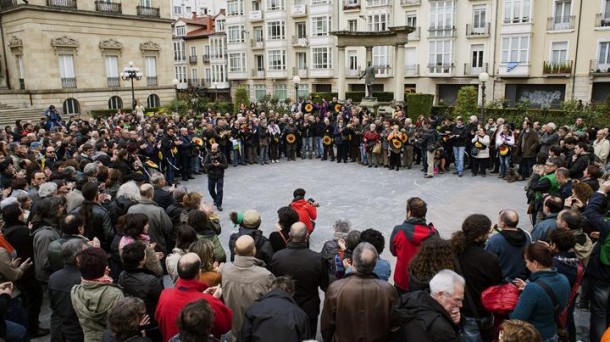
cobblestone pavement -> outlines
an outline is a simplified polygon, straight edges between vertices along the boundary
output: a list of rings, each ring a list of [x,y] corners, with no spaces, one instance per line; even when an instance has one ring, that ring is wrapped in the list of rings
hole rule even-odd
[[[313,198],[319,202],[317,225],[311,237],[311,249],[320,251],[325,240],[332,239],[332,223],[339,218],[348,218],[352,223],[353,229],[375,228],[381,231],[388,241],[393,227],[405,219],[406,199],[417,195],[428,203],[428,220],[434,223],[443,238],[449,238],[453,232],[460,229],[462,221],[471,213],[481,213],[487,215],[496,223],[498,211],[509,208],[514,209],[520,214],[520,227],[531,231],[532,226],[526,215],[526,206],[523,188],[525,182],[507,183],[498,179],[496,173],[473,177],[467,171],[461,179],[450,173],[435,176],[431,179],[425,179],[419,165],[414,165],[412,170],[403,169],[396,171],[383,168],[369,168],[353,163],[343,164],[327,161],[298,159],[290,162],[283,160],[278,164],[229,167],[226,172],[223,203],[224,211],[219,213],[223,229],[221,239],[227,251],[228,240],[233,228],[229,218],[229,212],[255,209],[260,212],[262,219],[261,230],[267,235],[275,230],[278,209],[290,203],[294,189],[302,186],[307,192],[306,198]],[[206,202],[211,202],[207,189],[207,179],[204,175],[183,184],[188,190],[201,192]],[[588,313],[577,311],[577,325],[588,325]],[[382,255],[394,265],[395,261],[387,248]],[[44,315],[48,323],[48,312]]]

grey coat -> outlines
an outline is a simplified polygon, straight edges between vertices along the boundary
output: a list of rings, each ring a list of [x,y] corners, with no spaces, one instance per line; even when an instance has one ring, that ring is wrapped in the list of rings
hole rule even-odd
[[[154,201],[146,199],[142,199],[139,203],[130,207],[128,211],[129,214],[140,213],[145,214],[149,219],[148,223],[149,225],[148,234],[150,237],[151,241],[156,243],[158,248],[162,250],[166,255],[168,251],[168,239],[171,235],[173,225],[172,224],[171,220],[163,208],[157,205]]]

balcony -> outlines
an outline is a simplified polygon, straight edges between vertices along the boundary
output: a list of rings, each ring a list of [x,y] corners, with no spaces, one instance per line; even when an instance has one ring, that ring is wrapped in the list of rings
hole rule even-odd
[[[203,56],[202,54],[202,62],[205,63],[209,63],[210,61],[210,56],[208,54],[204,54]]]
[[[471,24],[467,24],[466,27],[466,34],[467,38],[485,38],[489,37],[490,33],[490,23],[485,23],[482,27],[480,24],[476,26]]]
[[[249,19],[251,22],[255,22],[262,21],[264,17],[263,12],[259,10],[257,11],[251,11],[249,14]]]
[[[160,12],[159,8],[148,7],[142,6],[137,6],[137,14],[138,16],[155,17],[159,18],[160,16]]]
[[[421,28],[419,27],[415,27],[415,30],[411,33],[408,34],[408,40],[411,41],[416,41],[420,40],[421,34]]]
[[[295,47],[306,47],[310,44],[309,43],[307,38],[299,38],[296,36],[292,36],[291,39],[291,44]]]
[[[195,78],[193,79],[189,79],[187,82],[189,88],[199,88],[203,86],[200,82],[200,79]]]
[[[610,27],[610,17],[606,17],[603,13],[599,13],[596,15],[596,19],[595,26],[598,27]]]
[[[507,78],[511,77],[520,78],[529,77],[530,73],[530,65],[525,62],[503,62],[498,69],[498,75]]]
[[[77,9],[77,4],[76,0],[47,0],[47,6],[56,7],[60,7],[73,9]]]
[[[362,72],[359,66],[357,69],[349,69],[351,68],[346,69],[345,73],[345,77],[348,78],[358,78],[361,76]]]
[[[61,78],[62,88],[76,88],[76,78],[63,78],[63,77]]]
[[[146,82],[147,86],[157,86],[158,84],[157,77],[155,76],[150,76],[146,77]]]
[[[531,23],[532,21],[530,17],[524,16],[522,17],[514,17],[512,18],[508,17],[504,17],[503,20],[503,24],[516,24]]]
[[[120,81],[119,83],[120,78],[118,77],[107,77],[107,86],[110,87],[119,87],[120,85]]]
[[[575,16],[565,16],[561,17],[549,17],[547,24],[547,31],[560,31],[573,30],[575,23]]]
[[[101,12],[118,13],[122,13],[122,4],[120,3],[109,2],[103,1],[95,1],[95,3],[96,11]]]
[[[265,78],[265,70],[260,70],[252,69],[252,77],[255,78]]]
[[[409,65],[405,65],[404,73],[405,77],[412,77],[419,76],[419,64],[407,64]]]
[[[355,1],[351,0],[346,0],[345,2],[344,0],[343,10],[346,11],[359,11],[361,8],[360,0]]]
[[[428,29],[429,33],[429,38],[451,38],[455,37],[455,30],[456,32],[455,26],[447,26],[443,27],[431,27]]]
[[[250,44],[252,49],[264,49],[265,45],[265,43],[264,41],[260,41],[252,39],[251,40],[251,44]]]
[[[407,7],[410,6],[417,6],[421,5],[421,0],[401,0],[401,6]]]
[[[292,6],[291,11],[291,16],[294,17],[299,17],[306,16],[307,14],[307,5],[303,4],[299,4],[301,5],[296,5]]]
[[[301,78],[307,78],[309,74],[308,71],[307,67],[293,67],[292,70],[294,76],[298,76]]]
[[[465,63],[464,66],[464,74],[465,76],[469,76],[478,77],[480,73],[487,72],[488,70],[488,63],[483,63],[483,65],[481,66],[473,66],[472,63]]]
[[[590,67],[590,75],[595,76],[610,76],[610,62],[608,59],[607,61],[591,60]]]
[[[193,55],[189,56],[189,64],[197,64],[197,57],[196,55]]]
[[[384,1],[376,0],[367,0],[367,8],[379,7],[383,7],[388,6],[388,7],[392,6],[394,0],[388,0]]]
[[[19,78],[19,89],[21,90],[25,90],[25,80],[23,78]]]
[[[560,62],[548,61],[544,61],[543,68],[543,74],[546,76],[569,76],[572,72],[573,63],[572,59],[567,61]]]
[[[435,64],[429,64],[428,67],[428,71],[431,76],[449,76],[453,74],[454,69],[454,65],[450,63],[445,64],[439,63]]]

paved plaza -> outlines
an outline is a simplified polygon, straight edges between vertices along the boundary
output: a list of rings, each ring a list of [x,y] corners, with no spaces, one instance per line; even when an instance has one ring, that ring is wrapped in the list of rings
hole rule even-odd
[[[389,251],[388,240],[393,227],[405,219],[406,199],[418,195],[428,203],[428,221],[433,222],[443,238],[449,238],[454,231],[459,230],[465,217],[473,213],[481,213],[489,216],[496,223],[499,210],[513,208],[520,214],[520,227],[530,231],[532,227],[526,215],[526,206],[523,188],[524,182],[507,183],[498,179],[496,174],[489,174],[485,177],[472,177],[467,171],[461,179],[450,173],[438,175],[431,179],[425,179],[419,165],[414,165],[412,170],[403,169],[396,171],[383,168],[367,168],[354,163],[346,164],[326,161],[298,159],[290,162],[283,160],[278,164],[229,167],[225,174],[224,211],[219,213],[223,230],[220,238],[227,253],[229,236],[234,229],[229,217],[230,211],[258,210],[262,218],[261,230],[267,236],[276,229],[277,211],[280,207],[288,205],[292,199],[292,191],[299,186],[307,190],[307,198],[313,198],[319,202],[317,225],[311,237],[311,249],[320,251],[325,240],[333,239],[332,223],[339,218],[350,219],[353,229],[363,230],[369,228],[380,230],[386,238],[386,249],[382,255],[394,265],[396,261]],[[203,193],[205,202],[211,202],[207,189],[207,179],[204,175],[183,184],[188,190]],[[577,325],[588,325],[588,315],[576,309]],[[43,326],[47,326],[49,314],[45,309]],[[49,341],[45,338],[34,341]]]

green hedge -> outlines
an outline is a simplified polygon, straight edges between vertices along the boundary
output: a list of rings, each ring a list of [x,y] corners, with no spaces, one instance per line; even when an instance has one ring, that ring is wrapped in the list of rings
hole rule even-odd
[[[427,116],[431,113],[434,100],[434,94],[409,93],[405,95],[406,101],[407,116],[414,120],[416,120],[419,115],[423,115]]]
[[[94,109],[96,110],[91,110],[89,113],[90,116],[97,119],[98,118],[104,118],[109,117],[115,114],[118,111],[115,109]],[[152,112],[156,112],[161,108],[159,107],[152,107],[150,108],[145,108],[145,113]],[[130,110],[124,109],[122,110],[126,111]]]

